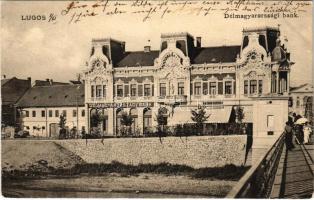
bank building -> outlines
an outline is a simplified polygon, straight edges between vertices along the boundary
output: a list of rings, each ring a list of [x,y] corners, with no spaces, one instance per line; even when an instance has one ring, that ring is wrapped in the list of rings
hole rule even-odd
[[[254,134],[259,136],[276,135],[281,133],[288,116],[288,100],[290,69],[293,64],[290,60],[290,54],[280,40],[280,31],[278,27],[259,27],[257,28],[244,28],[242,32],[242,40],[238,46],[226,46],[206,47],[202,46],[201,37],[194,37],[188,33],[173,33],[161,34],[160,49],[152,50],[149,46],[145,46],[143,51],[125,51],[125,42],[109,38],[92,39],[91,46],[91,53],[84,72],[83,77],[85,84],[85,98],[86,122],[87,130],[92,129],[91,117],[97,113],[102,114],[103,118],[99,126],[105,135],[118,135],[121,127],[120,119],[123,112],[130,113],[134,120],[132,127],[133,131],[137,131],[140,135],[152,128],[157,126],[156,115],[159,109],[167,119],[167,126],[173,126],[177,124],[192,123],[191,116],[191,110],[203,105],[209,117],[205,123],[230,123],[232,112],[238,107],[243,108],[244,115],[243,122],[252,123]]]

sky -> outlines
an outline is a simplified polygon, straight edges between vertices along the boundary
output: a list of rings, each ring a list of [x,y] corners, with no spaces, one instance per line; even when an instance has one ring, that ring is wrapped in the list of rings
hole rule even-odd
[[[65,17],[60,15],[61,10],[65,9],[69,2],[55,1],[37,1],[33,2],[17,1],[3,1],[1,5],[1,74],[10,77],[14,76],[25,79],[30,76],[34,80],[43,80],[47,78],[57,81],[66,81],[76,79],[76,75],[84,70],[90,51],[92,38],[102,38],[109,37],[126,42],[126,51],[132,51],[143,50],[144,45],[150,45],[154,51],[160,48],[160,33],[179,32],[188,32],[194,36],[202,36],[202,46],[241,45],[242,31],[243,27],[272,26],[276,27],[280,24],[281,35],[289,40],[284,44],[291,53],[291,61],[295,62],[291,72],[291,85],[297,85],[312,81],[312,19],[311,8],[307,8],[303,15],[294,19],[252,19],[248,20],[234,19],[223,19],[222,14],[212,14],[207,16],[186,14],[176,15],[169,15],[162,18],[156,17],[143,22],[143,17],[126,14],[122,15],[92,17],[75,24],[69,24],[69,16]],[[47,19],[50,13],[55,13],[57,17],[56,23],[49,23],[45,20],[22,20],[22,16],[32,15],[45,15]]]

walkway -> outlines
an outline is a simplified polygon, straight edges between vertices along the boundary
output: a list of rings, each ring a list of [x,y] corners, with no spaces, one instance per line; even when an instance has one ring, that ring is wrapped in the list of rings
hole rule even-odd
[[[281,158],[277,171],[273,188],[271,198],[310,198],[313,193],[313,161],[314,145],[313,144],[309,145],[295,145],[295,149],[291,151],[286,151],[285,146]]]

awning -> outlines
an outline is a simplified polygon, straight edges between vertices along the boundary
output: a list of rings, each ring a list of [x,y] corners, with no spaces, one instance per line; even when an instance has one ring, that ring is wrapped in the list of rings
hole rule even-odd
[[[209,117],[205,123],[227,123],[229,120],[231,112],[232,106],[226,106],[223,108],[217,108],[213,109],[209,108],[204,109],[206,110],[206,115],[209,115]],[[168,118],[168,125],[172,126],[172,125],[188,123],[194,123],[191,118],[191,108],[186,108],[176,107],[172,116],[170,113],[170,116]]]
[[[209,117],[206,123],[228,123],[231,114],[232,106],[224,106],[224,108],[218,109],[209,109],[211,108],[206,109],[206,114],[210,116]]]
[[[242,121],[242,122],[247,123],[252,123],[253,121],[253,107],[251,106],[244,106],[243,108],[244,117]]]

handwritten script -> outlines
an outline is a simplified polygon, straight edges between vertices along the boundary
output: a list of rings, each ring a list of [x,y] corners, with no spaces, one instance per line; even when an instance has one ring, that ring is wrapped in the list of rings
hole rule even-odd
[[[65,5],[64,9],[62,9],[60,15],[67,18],[69,24],[81,22],[88,18],[100,16],[107,16],[107,17],[119,15],[135,15],[140,16],[141,21],[145,22],[154,18],[164,18],[170,15],[185,15],[208,16],[215,14],[220,14],[224,18],[241,18],[245,19],[260,18],[272,18],[276,19],[281,17],[285,18],[295,18],[299,17],[306,12],[306,9],[311,6],[312,2],[308,1],[291,0],[273,1],[247,0],[203,0],[199,1],[165,0],[150,1],[146,0],[124,1],[101,0],[99,1],[73,1]]]

